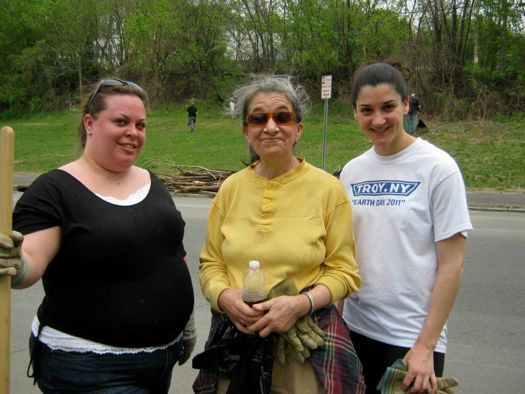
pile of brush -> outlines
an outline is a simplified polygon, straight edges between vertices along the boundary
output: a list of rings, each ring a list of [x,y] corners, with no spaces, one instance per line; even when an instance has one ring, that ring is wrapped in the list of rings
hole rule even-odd
[[[172,194],[183,193],[199,194],[214,197],[222,183],[227,177],[235,172],[230,170],[210,169],[194,166],[189,166],[179,165],[174,167],[173,174],[158,174],[158,176]]]

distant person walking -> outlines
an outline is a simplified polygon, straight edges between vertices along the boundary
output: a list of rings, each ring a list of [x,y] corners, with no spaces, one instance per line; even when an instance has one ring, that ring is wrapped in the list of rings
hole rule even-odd
[[[191,106],[187,108],[188,116],[188,128],[189,126],[191,132],[194,132],[195,130],[195,125],[197,118],[197,108],[193,105],[193,101],[190,105]]]
[[[419,119],[419,114],[421,106],[420,101],[415,92],[411,92],[409,99],[409,110],[406,116],[405,121],[405,129],[408,133],[412,135],[416,135],[416,130]]]
[[[232,95],[230,98],[229,103],[230,110],[230,114],[232,118],[235,116],[235,109],[236,101],[237,101],[235,96]]]

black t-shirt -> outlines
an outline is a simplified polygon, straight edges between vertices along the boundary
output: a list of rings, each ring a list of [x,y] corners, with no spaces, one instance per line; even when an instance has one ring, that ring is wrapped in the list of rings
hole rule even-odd
[[[192,105],[188,108],[187,107],[188,116],[191,118],[196,118],[197,116],[197,108]]]
[[[163,345],[175,339],[182,331],[193,308],[194,299],[190,273],[183,259],[185,252],[183,245],[184,222],[169,193],[157,177],[150,172],[151,186],[146,197],[139,203],[129,206],[114,205],[98,197],[70,174],[61,170],[53,170],[35,180],[16,205],[13,218],[14,228],[24,234],[56,226],[60,226],[62,236],[60,248],[56,256],[49,264],[42,278],[45,294],[37,314],[41,323],[75,336],[114,346],[129,347],[143,347]]]

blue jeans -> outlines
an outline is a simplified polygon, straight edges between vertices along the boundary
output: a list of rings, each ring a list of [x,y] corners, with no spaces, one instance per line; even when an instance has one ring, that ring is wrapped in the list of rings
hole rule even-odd
[[[147,394],[168,393],[171,381],[172,370],[176,362],[180,359],[182,352],[182,340],[167,348],[150,353],[126,354],[103,354],[68,352],[51,349],[46,345],[36,340],[35,336],[31,334],[30,343],[30,349],[36,346],[33,356],[33,366],[36,382],[43,394],[60,393],[118,394],[122,393]]]
[[[410,134],[412,135],[416,135],[417,123],[418,125],[419,118],[418,114],[407,114],[405,118],[404,126],[406,131]]]

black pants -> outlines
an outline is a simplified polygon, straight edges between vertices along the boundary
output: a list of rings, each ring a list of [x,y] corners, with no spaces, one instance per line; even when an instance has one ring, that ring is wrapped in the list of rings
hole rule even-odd
[[[367,387],[366,394],[376,394],[381,392],[375,389],[387,367],[392,365],[398,359],[402,359],[410,349],[386,344],[366,337],[355,332],[351,332],[351,338],[357,354],[363,365],[363,374]],[[445,356],[445,353],[434,352],[434,369],[437,377],[441,377],[443,373]]]

